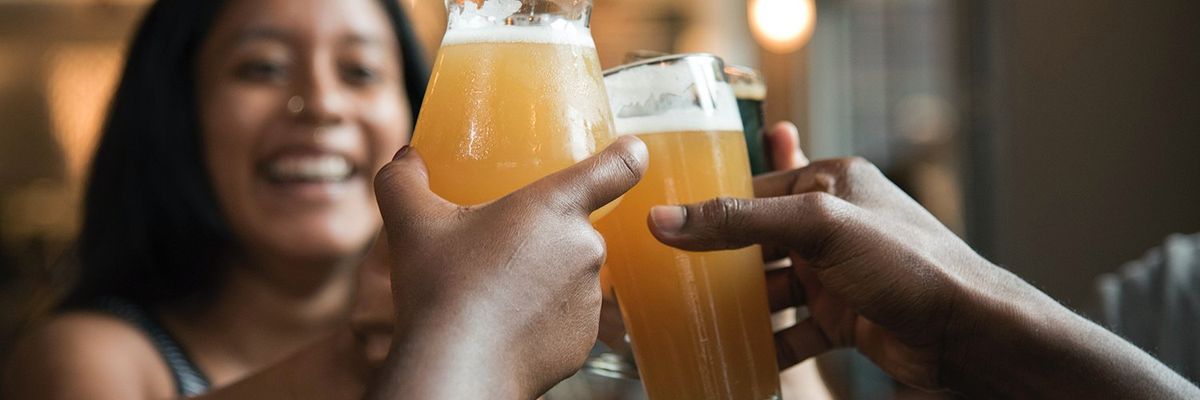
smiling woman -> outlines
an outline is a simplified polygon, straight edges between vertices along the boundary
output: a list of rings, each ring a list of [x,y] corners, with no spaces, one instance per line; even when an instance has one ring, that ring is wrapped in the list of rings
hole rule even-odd
[[[371,185],[373,175],[408,138],[428,75],[422,53],[398,4],[391,1],[237,0],[201,2],[166,0],[155,3],[147,12],[131,46],[126,65],[106,121],[88,181],[83,229],[78,242],[79,279],[58,317],[30,337],[24,350],[55,348],[75,366],[100,350],[71,353],[73,340],[86,338],[124,353],[104,369],[141,378],[118,389],[79,384],[50,386],[62,391],[122,394],[126,398],[186,395],[235,382],[334,332],[348,318],[358,263],[382,224]],[[121,372],[120,363],[130,363],[131,370]],[[5,384],[5,390],[18,390],[21,385]]]
[[[207,301],[230,266],[217,260],[255,247],[241,241],[272,241],[267,233],[248,233],[241,215],[263,218],[288,204],[270,203],[269,194],[268,158],[290,152],[354,157],[358,173],[378,167],[405,140],[423,93],[427,69],[398,7],[391,2],[251,1],[201,2],[160,1],[149,10],[136,37],[95,158],[88,189],[85,224],[79,245],[83,276],[70,304],[80,306],[100,296],[117,295],[139,303]],[[362,87],[338,81],[360,79],[341,75],[369,61],[387,80]],[[354,23],[355,29],[372,29],[377,43],[370,48],[345,41],[362,33],[348,29],[354,13],[371,23]],[[356,203],[339,201],[345,208],[369,206],[370,193],[360,176]],[[288,113],[287,102],[296,95],[308,103],[300,113]],[[353,248],[360,252],[368,239],[360,233]],[[347,106],[361,107],[352,117],[344,114]]]

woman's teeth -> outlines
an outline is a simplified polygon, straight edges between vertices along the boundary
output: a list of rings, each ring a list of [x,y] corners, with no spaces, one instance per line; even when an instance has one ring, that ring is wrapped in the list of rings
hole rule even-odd
[[[269,179],[276,181],[289,182],[339,182],[347,179],[354,173],[350,162],[345,157],[338,155],[321,155],[319,156],[299,156],[283,157],[275,160],[267,165],[266,171]]]

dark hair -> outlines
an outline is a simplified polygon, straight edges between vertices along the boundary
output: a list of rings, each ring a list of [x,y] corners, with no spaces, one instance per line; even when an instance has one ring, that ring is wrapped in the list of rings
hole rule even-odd
[[[219,257],[235,243],[221,212],[204,166],[196,100],[195,73],[198,50],[226,1],[160,0],[149,8],[131,44],[121,80],[113,99],[93,162],[84,200],[83,226],[77,244],[77,259],[80,269],[75,286],[64,304],[68,306],[86,306],[102,297],[116,297],[147,305],[191,300],[204,302],[213,292],[226,272]],[[421,50],[397,0],[380,0],[401,45],[405,82],[414,120],[422,100],[429,73]]]

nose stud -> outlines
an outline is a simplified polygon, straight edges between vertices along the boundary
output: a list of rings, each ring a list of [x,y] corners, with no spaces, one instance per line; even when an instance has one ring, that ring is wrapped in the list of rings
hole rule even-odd
[[[304,99],[300,96],[296,95],[291,97],[287,102],[286,106],[288,111],[292,114],[298,115],[303,111],[305,107],[305,103]]]

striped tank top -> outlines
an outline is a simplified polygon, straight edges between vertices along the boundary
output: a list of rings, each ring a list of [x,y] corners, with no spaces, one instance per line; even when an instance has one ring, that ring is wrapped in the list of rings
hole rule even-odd
[[[144,332],[167,365],[174,380],[177,394],[184,397],[195,396],[207,392],[210,387],[209,381],[191,359],[175,338],[171,335],[154,315],[146,309],[134,303],[115,298],[106,298],[97,303],[97,310],[114,316],[127,322]]]

